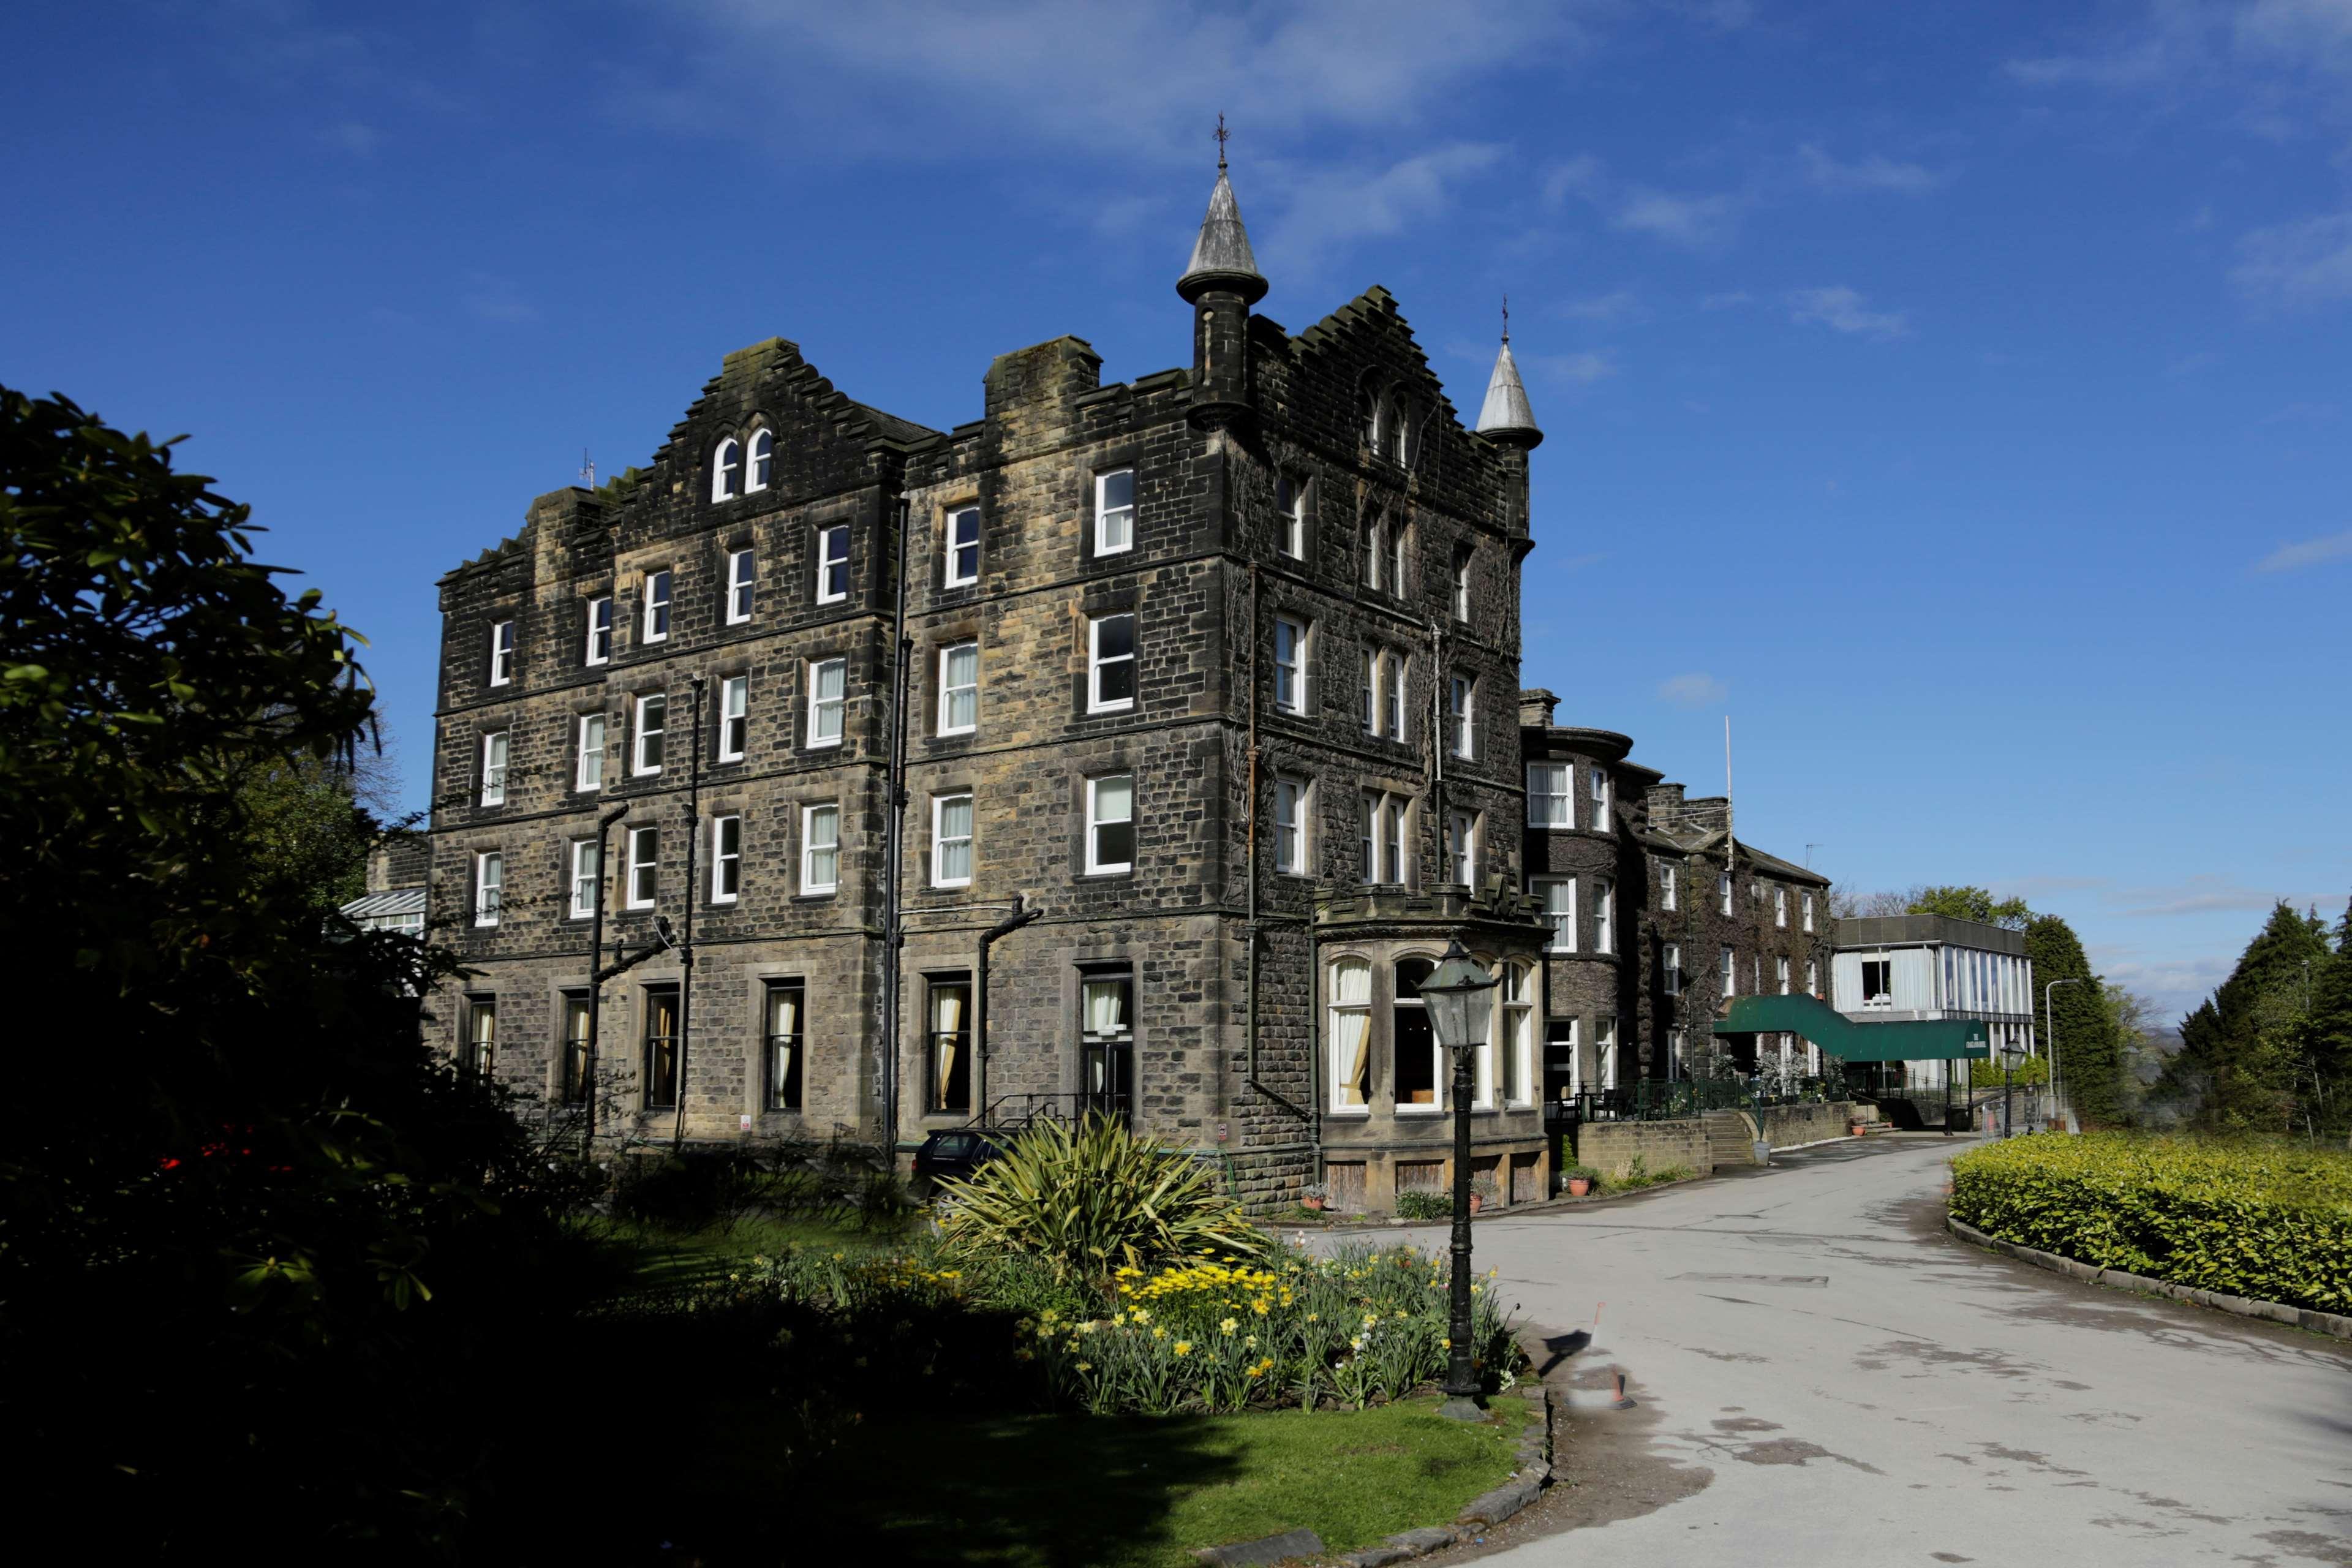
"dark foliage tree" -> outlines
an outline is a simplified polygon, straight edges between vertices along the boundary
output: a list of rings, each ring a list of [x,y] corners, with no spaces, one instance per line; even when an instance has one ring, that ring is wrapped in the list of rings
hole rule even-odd
[[[2181,1022],[2181,1047],[2149,1095],[2152,1110],[2196,1127],[2221,1131],[2315,1131],[2319,1104],[2329,1098],[2327,1082],[2314,1074],[2313,1039],[2319,990],[2336,955],[2315,912],[2298,914],[2282,900],[2243,953],[2231,976]]]
[[[1972,886],[1935,886],[1915,889],[1909,893],[1905,912],[1912,914],[1929,914],[1977,921],[2012,930],[2024,930],[2032,915],[2021,897],[1998,900],[1988,889]]]
[[[249,513],[172,466],[169,446],[109,428],[72,403],[0,391],[0,939],[29,981],[12,1037],[20,1087],[39,1086],[0,1152],[0,1415],[13,1439],[15,1492],[107,1539],[107,1555],[170,1561],[238,1552],[411,1560],[455,1542],[474,1503],[492,1421],[482,1395],[509,1373],[488,1352],[534,1333],[534,1269],[561,1258],[522,1135],[494,1093],[436,1067],[421,1044],[418,1000],[449,966],[422,943],[321,920],[373,826],[351,796],[349,767],[373,710],[350,631],[251,557]]]
[[[2100,977],[2092,971],[2079,939],[2065,921],[2054,915],[2032,915],[2023,927],[2035,994],[2031,1000],[2038,1021],[2046,1020],[2053,1029],[2062,1091],[2084,1122],[2113,1125],[2122,1119],[2126,1107],[2122,1085],[2122,1042]],[[2053,982],[2079,981],[2047,991]]]

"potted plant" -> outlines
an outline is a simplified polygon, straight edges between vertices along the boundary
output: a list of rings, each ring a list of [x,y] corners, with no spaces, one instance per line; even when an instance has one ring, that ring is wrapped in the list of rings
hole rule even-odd
[[[1562,1174],[1569,1195],[1579,1197],[1589,1195],[1599,1181],[1599,1173],[1591,1168],[1579,1164],[1567,1167]]]
[[[1323,1212],[1327,1207],[1328,1197],[1328,1187],[1322,1184],[1308,1184],[1301,1188],[1300,1201],[1303,1207],[1311,1212]]]
[[[1490,1175],[1479,1174],[1473,1177],[1470,1193],[1470,1206],[1473,1213],[1479,1212],[1486,1200],[1499,1200],[1497,1184]]]

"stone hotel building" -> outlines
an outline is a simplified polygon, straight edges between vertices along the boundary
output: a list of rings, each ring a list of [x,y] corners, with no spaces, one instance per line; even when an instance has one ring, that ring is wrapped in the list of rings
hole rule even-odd
[[[1297,335],[1251,309],[1265,291],[1223,166],[1179,293],[1192,312],[1192,363],[1107,386],[1090,346],[1066,336],[997,358],[974,422],[937,432],[852,400],[779,338],[730,353],[644,471],[535,500],[519,534],[445,576],[429,910],[475,972],[434,1024],[450,1052],[558,1105],[584,1094],[591,925],[601,883],[606,939],[636,952],[691,921],[693,966],[668,950],[605,984],[597,1061],[619,1133],[714,1141],[889,1128],[903,1144],[935,1128],[1093,1105],[1220,1161],[1252,1200],[1275,1203],[1318,1179],[1349,1206],[1387,1207],[1397,1189],[1446,1178],[1448,1073],[1413,987],[1455,933],[1504,977],[1475,1076],[1475,1161],[1510,1202],[1547,1194],[1555,1159],[1547,1098],[1692,1069],[1677,1000],[1705,965],[1675,937],[1710,865],[1811,903],[1821,880],[1736,846],[1606,731],[1553,727],[1549,694],[1520,691],[1520,568],[1529,550],[1528,452],[1541,440],[1506,338],[1475,426],[1458,417],[1387,291],[1375,288]],[[1772,937],[1743,904],[1725,928],[1766,984]]]

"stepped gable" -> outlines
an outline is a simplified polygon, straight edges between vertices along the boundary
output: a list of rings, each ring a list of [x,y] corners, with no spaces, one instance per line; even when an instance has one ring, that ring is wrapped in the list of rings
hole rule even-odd
[[[1289,340],[1300,360],[1341,358],[1381,363],[1387,369],[1413,382],[1451,429],[1469,434],[1395,299],[1383,286],[1376,284]]]

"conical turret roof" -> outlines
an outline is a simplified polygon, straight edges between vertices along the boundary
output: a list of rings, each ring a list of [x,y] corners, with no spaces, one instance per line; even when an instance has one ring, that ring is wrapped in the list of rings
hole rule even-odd
[[[1217,177],[1188,267],[1175,287],[1189,303],[1211,289],[1226,289],[1242,294],[1249,304],[1263,297],[1270,285],[1257,268],[1222,157]]]
[[[1531,447],[1543,437],[1536,421],[1507,334],[1502,342],[1475,429],[1478,434],[1525,440]]]

